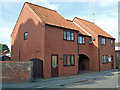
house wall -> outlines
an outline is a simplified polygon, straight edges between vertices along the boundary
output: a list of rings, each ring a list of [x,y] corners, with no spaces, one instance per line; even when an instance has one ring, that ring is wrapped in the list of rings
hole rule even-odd
[[[75,75],[78,73],[78,53],[77,48],[78,50],[77,45],[78,45],[77,42],[77,32],[74,31],[75,37],[75,41],[73,42],[74,41],[69,41],[63,40],[63,30],[65,30],[69,31],[70,30],[54,27],[50,26],[46,26],[45,33],[46,33],[45,36],[45,67],[44,78],[50,78],[51,76],[51,54],[58,54],[58,76],[62,76]],[[63,55],[65,54],[74,54],[75,56],[75,66],[63,66]],[[62,60],[59,59],[62,58]]]
[[[83,54],[87,56],[89,59],[90,60],[89,65],[89,70],[92,71],[98,71],[99,69],[98,63],[99,65],[98,60],[98,48],[93,44],[98,40],[92,42],[94,43],[90,44],[89,45],[89,41],[91,41],[91,37],[81,36],[85,38],[85,45],[83,44],[79,44],[79,54]]]
[[[11,36],[11,52],[12,56],[11,59],[15,60],[19,60],[19,56],[20,58],[20,60],[29,60],[33,58],[38,58],[42,60],[44,60],[44,40],[45,26],[39,19],[33,11],[29,7],[26,3],[23,7],[23,10],[22,10],[20,15],[18,19],[15,27],[13,32]],[[27,32],[28,32],[28,39],[26,40],[24,40],[24,33]]]
[[[115,41],[114,39],[114,44],[112,47],[111,44],[111,40],[113,39],[105,38],[106,40],[106,45],[102,45],[102,43],[101,38],[103,37],[99,37],[100,45],[100,68],[101,66],[100,70],[102,71],[106,70],[110,70],[111,68],[111,62],[110,62],[106,64],[102,64],[102,55],[109,55],[107,56],[112,55],[114,56],[114,70],[116,67],[116,63],[115,56]]]
[[[92,39],[88,38],[87,38],[85,47],[84,45],[79,45],[79,49],[80,47],[79,52],[80,54],[84,53],[89,57],[90,61],[90,70],[93,71],[99,71],[99,63],[98,50],[98,35],[94,33],[94,32],[90,30],[91,29],[87,27],[78,20],[79,19],[74,18],[73,22],[77,23],[77,24],[83,28],[86,32],[90,34],[90,36],[95,38],[95,41],[92,40],[93,44],[89,45],[88,42],[88,41]],[[80,49],[83,49],[84,47],[84,51]]]

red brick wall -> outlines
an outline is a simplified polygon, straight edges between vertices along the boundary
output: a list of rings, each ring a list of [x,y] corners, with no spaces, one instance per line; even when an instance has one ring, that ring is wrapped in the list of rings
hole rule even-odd
[[[93,71],[99,71],[99,65],[98,52],[98,35],[96,34],[87,27],[81,23],[80,22],[79,20],[75,18],[73,21],[79,25],[85,30],[93,37],[95,38],[95,41],[92,42],[94,43],[90,45],[89,46],[88,41],[91,40],[90,38],[86,37],[86,45],[79,45],[79,49],[80,47],[79,52],[80,54],[84,54],[88,56],[90,59],[90,70]]]
[[[30,79],[30,66],[29,62],[25,62],[13,61],[2,61],[4,62],[0,61],[1,65],[2,63],[2,69],[1,67],[2,71],[2,82],[28,82]]]
[[[58,72],[59,76],[61,76],[74,75],[78,73],[78,58],[77,43],[77,32],[74,31],[75,35],[75,39],[74,43],[73,41],[67,41],[63,40],[63,30],[67,30],[66,29],[56,28],[57,27],[46,26],[45,37],[45,60],[44,73],[44,77],[46,78],[50,78],[51,76],[51,54],[58,54]],[[63,60],[64,59],[60,60],[61,57],[62,59],[64,54],[74,54],[75,56],[75,66],[63,66]]]
[[[36,51],[40,51],[38,52],[37,53],[37,58],[41,58],[39,59],[44,60],[44,38],[45,26],[34,13],[29,7],[30,6],[25,5],[23,8],[23,9],[19,17],[15,27],[14,30],[14,31],[11,37],[11,57],[12,55],[11,59],[15,60],[19,60],[19,49],[20,51],[20,60],[29,60],[33,58],[36,58]],[[24,33],[27,32],[28,32],[28,39],[26,40],[24,40]]]
[[[90,63],[89,68],[89,70],[92,71],[98,71],[99,67],[98,64],[99,66],[98,59],[98,50],[97,45],[96,47],[94,43],[98,42],[97,41],[97,38],[94,42],[93,40],[93,44],[89,44],[89,41],[91,41],[91,37],[81,36],[85,38],[85,45],[83,44],[84,45],[80,44],[79,45],[79,54],[83,54],[87,56],[90,60],[89,65]]]
[[[114,44],[112,48],[111,44],[111,40],[113,39],[104,38],[106,39],[106,45],[104,45],[106,46],[102,45],[101,39],[102,37],[99,38],[100,44],[100,63],[101,71],[108,70],[112,69],[111,68],[111,62],[110,62],[107,64],[102,64],[102,55],[113,55],[114,57],[114,68],[116,68],[116,64],[115,55],[115,41],[114,39]]]

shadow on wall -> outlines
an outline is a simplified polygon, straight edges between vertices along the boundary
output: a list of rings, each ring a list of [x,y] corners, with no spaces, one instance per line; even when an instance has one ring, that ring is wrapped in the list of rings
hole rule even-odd
[[[44,42],[44,38],[40,38],[40,37],[44,37],[44,30],[45,26],[39,22],[37,24],[32,20],[34,19],[29,18],[26,22],[19,25],[16,25],[15,30],[14,32],[18,32],[14,34],[17,34],[13,36],[14,40],[13,42],[12,40],[11,50],[12,54],[10,55],[12,55],[12,59],[17,60],[30,60],[32,58],[41,58],[42,61],[43,59],[43,51],[44,43],[40,43],[40,42]],[[27,32],[28,32],[28,39],[26,40],[24,40],[24,33]],[[17,27],[19,27],[18,29],[17,31]]]

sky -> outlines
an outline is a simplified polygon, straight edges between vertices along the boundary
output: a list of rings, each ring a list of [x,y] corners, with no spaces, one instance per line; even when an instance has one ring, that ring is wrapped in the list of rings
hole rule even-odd
[[[35,0],[30,0],[32,1],[27,1],[44,7],[46,7],[50,9],[55,10],[61,15],[65,18],[71,20],[73,20],[74,17],[79,17],[79,18],[87,20],[93,22],[98,26],[108,33],[109,34],[116,38],[116,41],[114,42],[118,42],[118,1],[109,1],[108,3],[108,0],[104,1],[103,0],[99,1],[93,0],[95,1],[85,0],[86,1],[80,0],[68,1],[64,0],[64,1],[61,0],[57,2],[50,1],[44,0],[44,2],[39,0],[33,1]],[[7,44],[10,50],[11,48],[11,34],[18,18],[21,10],[22,10],[23,5],[25,1],[26,0],[20,1],[22,0],[18,0],[17,2],[14,0],[9,1],[7,0],[1,0],[0,3],[0,43]],[[93,14],[94,12],[94,16]],[[95,18],[95,22],[94,20]]]

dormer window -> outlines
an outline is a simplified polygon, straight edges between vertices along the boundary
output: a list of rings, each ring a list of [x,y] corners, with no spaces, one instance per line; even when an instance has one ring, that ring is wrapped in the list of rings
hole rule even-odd
[[[24,35],[24,40],[28,39],[28,32],[25,32]]]
[[[105,45],[106,43],[106,39],[104,38],[102,38],[102,45]]]

